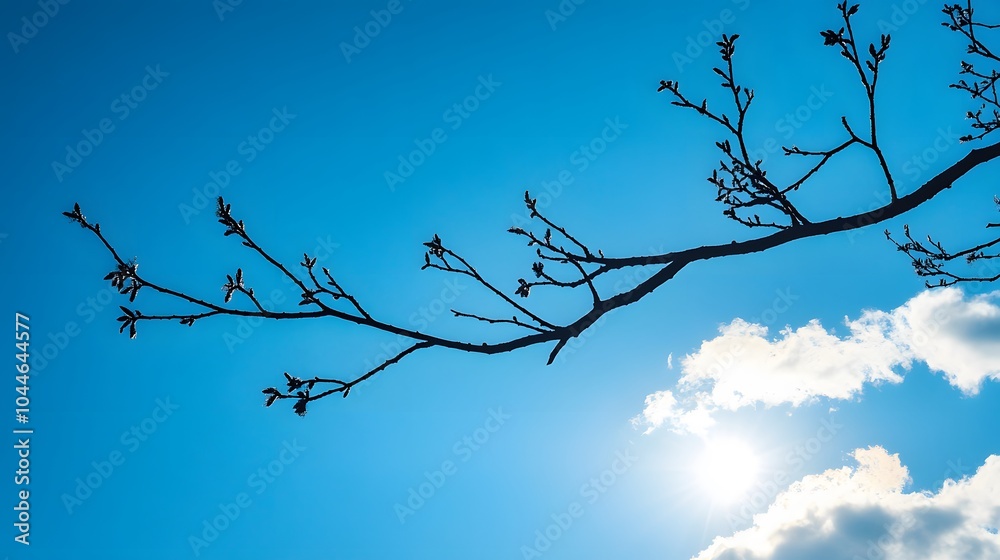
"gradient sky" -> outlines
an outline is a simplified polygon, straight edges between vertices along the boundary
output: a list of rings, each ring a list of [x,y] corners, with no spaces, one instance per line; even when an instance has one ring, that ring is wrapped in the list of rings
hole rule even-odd
[[[855,72],[817,33],[840,24],[834,2],[715,0],[700,2],[437,2],[66,2],[53,16],[34,16],[45,2],[9,1],[0,8],[8,45],[3,50],[4,182],[9,193],[0,221],[5,313],[31,316],[31,546],[13,543],[17,485],[8,477],[1,502],[7,537],[0,552],[12,558],[298,558],[302,559],[521,558],[554,520],[578,504],[583,513],[540,554],[545,558],[691,558],[717,538],[749,527],[731,516],[745,501],[719,504],[697,479],[703,437],[632,425],[647,395],[675,387],[687,357],[737,317],[769,327],[772,336],[815,319],[838,337],[867,309],[892,311],[924,291],[922,282],[880,232],[908,223],[961,245],[983,239],[982,224],[995,219],[993,170],[985,166],[909,216],[859,232],[803,241],[761,254],[694,264],[640,303],[617,311],[568,346],[553,366],[544,366],[549,346],[490,357],[436,349],[416,354],[340,398],[314,402],[304,419],[283,402],[265,410],[260,389],[281,383],[284,370],[303,377],[358,375],[399,342],[394,337],[332,321],[275,322],[252,326],[227,317],[194,325],[143,324],[135,341],[117,333],[118,305],[128,302],[101,279],[114,265],[98,240],[60,215],[77,201],[121,252],[158,283],[221,301],[224,277],[242,265],[251,284],[276,307],[295,308],[297,292],[272,269],[223,233],[209,205],[217,186],[257,240],[287,264],[316,253],[376,317],[443,335],[495,340],[511,333],[450,317],[443,303],[469,312],[498,308],[480,288],[437,271],[421,271],[423,243],[436,233],[512,294],[534,252],[504,230],[524,220],[523,192],[547,193],[546,214],[610,257],[677,249],[757,235],[724,218],[709,183],[722,131],[655,91],[661,78],[679,80],[685,93],[721,109],[730,102],[712,71],[720,33],[737,33],[737,79],[757,89],[748,132],[775,177],[790,177],[796,168],[767,146],[827,147],[842,140],[841,115],[862,123],[866,103]],[[906,492],[937,491],[945,480],[971,476],[998,447],[998,387],[988,379],[977,395],[964,394],[918,359],[900,383],[869,384],[848,399],[816,398],[801,406],[764,404],[719,413],[713,433],[742,441],[759,456],[758,488],[782,470],[792,479],[853,465],[853,450],[881,445],[910,469]],[[967,132],[970,100],[946,86],[955,79],[966,46],[944,28],[938,3],[865,1],[855,27],[867,42],[892,25],[893,41],[879,86],[880,134],[902,193],[911,191],[968,152],[954,137]],[[869,153],[849,152],[800,193],[802,211],[819,219],[856,213],[879,205],[885,186]],[[527,301],[562,321],[584,313],[588,295],[538,290]],[[450,461],[453,467],[430,498],[401,521],[398,506]],[[402,181],[386,179],[414,149],[431,138],[435,150]],[[793,462],[788,458],[832,421],[836,435]],[[135,306],[147,313],[180,309],[163,298],[141,292]],[[235,505],[239,515],[214,535],[204,528]],[[618,272],[607,286],[635,284],[634,270]],[[8,445],[0,469],[16,471],[17,453]],[[580,150],[603,134],[608,143],[600,154]],[[7,423],[14,429],[14,381],[10,380]],[[969,285],[967,298],[993,289]]]

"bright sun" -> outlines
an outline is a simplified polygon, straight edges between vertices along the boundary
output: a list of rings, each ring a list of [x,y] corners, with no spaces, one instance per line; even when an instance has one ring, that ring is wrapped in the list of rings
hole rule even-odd
[[[748,491],[755,480],[758,473],[759,463],[755,453],[749,446],[739,440],[729,439],[719,439],[706,442],[706,446],[695,466],[695,473],[703,489],[717,502],[731,502],[739,499]]]

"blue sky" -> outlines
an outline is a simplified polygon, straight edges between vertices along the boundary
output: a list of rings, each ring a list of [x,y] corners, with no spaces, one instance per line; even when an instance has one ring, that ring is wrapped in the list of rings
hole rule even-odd
[[[757,90],[747,130],[772,176],[790,178],[798,169],[773,146],[827,147],[842,140],[841,115],[861,123],[867,109],[855,71],[817,33],[840,24],[834,2],[712,0],[682,7],[661,2],[488,2],[459,7],[443,2],[295,3],[4,2],[4,181],[13,195],[2,208],[5,313],[31,317],[30,484],[4,484],[7,537],[1,552],[12,558],[738,558],[781,558],[821,541],[788,537],[796,502],[821,504],[818,515],[842,521],[834,534],[862,552],[893,525],[979,546],[986,558],[1000,520],[985,506],[952,523],[961,496],[989,496],[997,473],[997,308],[989,285],[929,292],[880,232],[909,224],[960,246],[984,239],[981,226],[996,218],[988,165],[971,173],[929,204],[883,226],[794,243],[760,254],[696,263],[640,303],[617,311],[573,342],[546,368],[547,346],[490,357],[435,349],[415,354],[341,398],[319,401],[300,419],[283,402],[265,410],[260,389],[281,383],[284,370],[304,377],[357,375],[399,343],[396,337],[328,320],[250,324],[231,318],[142,326],[135,341],[117,333],[118,306],[127,302],[102,280],[114,263],[95,238],[60,215],[77,201],[123,254],[159,283],[222,302],[219,286],[238,266],[275,308],[296,308],[298,294],[278,273],[222,233],[210,201],[220,191],[259,242],[289,265],[315,254],[374,316],[452,337],[497,340],[512,333],[452,318],[446,308],[488,312],[498,308],[472,281],[420,269],[425,242],[436,233],[512,294],[534,253],[504,230],[524,221],[523,191],[537,195],[547,215],[609,256],[626,256],[745,239],[757,234],[725,219],[709,183],[722,130],[655,91],[661,79],[678,80],[687,94],[721,109],[730,101],[718,86],[716,39],[737,32],[736,78]],[[879,84],[880,133],[889,164],[905,194],[966,154],[968,98],[946,87],[955,79],[966,45],[939,24],[943,16],[934,2],[864,2],[854,25],[866,42],[889,30],[894,38]],[[847,152],[798,195],[802,211],[819,219],[857,213],[883,203],[885,186],[869,153]],[[756,464],[743,487],[724,495],[704,481],[705,451],[717,442],[738,442]],[[588,294],[538,290],[526,301],[561,321],[584,313]],[[30,547],[14,543],[17,491],[30,490]],[[134,306],[148,313],[178,309],[169,299],[142,292]],[[955,318],[920,340],[921,321],[938,311]],[[760,398],[726,399],[726,386],[764,387]],[[604,288],[633,285],[649,272],[625,269]],[[700,405],[715,424],[679,428]],[[412,170],[399,168],[415,149],[434,146]],[[882,550],[891,557],[914,543],[904,536]],[[740,366],[711,369],[736,347]],[[1,461],[13,473],[19,459],[11,446]],[[844,318],[879,331],[865,339]],[[853,516],[877,498],[883,510]],[[907,514],[937,510],[937,523]],[[667,390],[678,406],[662,408]]]

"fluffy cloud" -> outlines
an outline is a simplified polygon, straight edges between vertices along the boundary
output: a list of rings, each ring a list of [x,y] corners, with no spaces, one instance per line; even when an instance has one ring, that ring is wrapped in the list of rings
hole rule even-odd
[[[816,320],[794,330],[787,328],[771,339],[767,327],[737,319],[721,327],[719,337],[703,342],[698,351],[681,359],[682,374],[675,388],[647,395],[644,411],[633,421],[648,426],[647,432],[665,424],[680,432],[704,433],[713,423],[713,412],[759,405],[770,406],[785,404],[800,406],[821,398],[850,399],[861,394],[866,384],[899,383],[904,379],[900,373],[910,369],[914,361],[924,362],[932,371],[941,372],[950,383],[968,395],[976,394],[985,378],[1000,379],[1000,307],[995,302],[1000,292],[968,298],[956,287],[925,291],[892,311],[865,310],[857,320],[844,319],[848,331],[842,336],[829,332]]]
[[[957,481],[947,480],[938,493],[902,491],[909,481],[908,471],[896,455],[876,446],[855,450],[852,455],[858,464],[856,468],[844,467],[804,477],[778,496],[767,511],[754,516],[752,527],[727,537],[718,537],[692,560],[844,560],[955,560],[1000,559],[1000,504],[1000,456],[989,456],[974,476]]]
[[[894,334],[915,358],[925,362],[934,371],[943,372],[950,383],[968,394],[977,394],[983,379],[1000,379],[1000,307],[994,303],[1000,292],[969,299],[964,298],[961,290],[950,288],[944,290],[924,292],[894,311]]]

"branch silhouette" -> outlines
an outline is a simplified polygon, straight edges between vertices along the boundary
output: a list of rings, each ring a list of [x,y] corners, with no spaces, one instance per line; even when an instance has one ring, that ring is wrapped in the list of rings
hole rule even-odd
[[[967,52],[975,62],[962,61],[960,74],[972,76],[974,80],[971,84],[961,79],[951,87],[967,93],[982,104],[977,110],[967,112],[966,117],[973,121],[971,127],[979,133],[966,135],[960,138],[961,143],[980,140],[1000,127],[1000,100],[997,95],[996,85],[1000,75],[996,67],[1000,59],[982,40],[982,34],[998,29],[1000,25],[988,25],[975,20],[972,4],[969,0],[964,8],[958,4],[945,5],[943,11],[950,19],[942,25],[953,31],[958,32],[968,40]],[[905,242],[897,242],[889,231],[885,232],[887,239],[909,257],[917,275],[928,278],[924,284],[929,288],[949,286],[964,282],[990,282],[1000,280],[1000,273],[991,261],[1000,257],[994,248],[1000,241],[1000,236],[957,252],[950,252],[930,235],[926,235],[926,243],[914,239],[908,225],[904,229]],[[960,272],[964,260],[965,269],[979,263],[979,270],[972,274]],[[1000,227],[1000,223],[989,223],[984,226],[988,229]],[[1000,198],[994,197],[994,203],[1000,210]],[[984,63],[989,69],[981,69]]]
[[[725,216],[749,228],[772,229],[772,233],[752,239],[639,256],[609,257],[545,215],[528,192],[523,196],[532,227],[513,227],[508,232],[535,248],[536,259],[531,268],[533,279],[517,278],[517,286],[509,296],[496,281],[484,277],[466,258],[436,235],[426,243],[423,268],[469,277],[511,311],[508,319],[452,308],[454,317],[491,325],[508,324],[529,332],[498,342],[440,337],[383,321],[367,311],[358,298],[342,286],[326,266],[317,271],[317,258],[304,254],[297,270],[283,264],[257,243],[223,198],[217,200],[216,215],[226,237],[232,236],[291,281],[301,292],[297,310],[268,311],[256,297],[241,267],[226,277],[222,304],[164,287],[139,272],[137,262],[122,259],[97,222],[89,221],[78,204],[63,214],[98,238],[115,261],[115,268],[105,278],[133,303],[141,289],[162,293],[191,308],[187,313],[148,314],[123,306],[119,329],[134,338],[143,321],[177,321],[188,326],[210,317],[226,315],[280,320],[329,318],[404,337],[412,342],[405,349],[362,374],[302,379],[285,371],[285,388],[269,387],[263,390],[266,406],[290,398],[294,413],[304,415],[310,402],[336,394],[346,397],[354,387],[418,351],[441,348],[481,354],[497,354],[541,344],[553,344],[547,361],[550,365],[569,341],[582,333],[608,312],[635,303],[675,277],[684,268],[699,261],[760,252],[801,239],[863,228],[900,216],[929,201],[977,167],[1000,157],[1000,143],[973,150],[909,194],[899,195],[877,137],[875,101],[877,81],[891,41],[887,35],[859,50],[852,24],[858,5],[837,4],[844,27],[821,32],[825,45],[836,47],[856,70],[867,99],[868,124],[862,137],[843,116],[840,120],[846,138],[830,148],[809,150],[783,146],[784,155],[816,160],[806,172],[793,181],[780,184],[771,180],[761,160],[751,160],[744,127],[754,96],[753,90],[737,83],[734,67],[737,35],[723,35],[718,44],[723,68],[715,68],[736,112],[732,115],[709,109],[707,98],[697,103],[685,95],[676,81],[661,80],[658,91],[670,93],[673,105],[694,111],[722,127],[727,137],[715,144],[723,156],[708,180],[715,188]],[[863,213],[822,220],[808,219],[796,206],[793,196],[831,160],[851,148],[867,150],[880,165],[879,181],[888,185],[891,197],[886,205]],[[912,258],[919,275],[944,277],[941,283],[968,280],[996,280],[1000,277],[963,277],[945,272],[945,265],[954,259],[983,260],[1000,257],[985,251],[1000,243],[1000,238],[957,253],[949,253],[933,240],[926,246],[913,240],[905,228],[906,244],[893,243]],[[527,299],[547,287],[574,289],[586,287],[591,303],[576,319],[560,325],[529,309]],[[993,63],[998,60],[976,34],[994,28],[974,22],[971,2],[965,7],[945,5],[949,30],[960,32],[971,41],[970,52]],[[594,281],[608,273],[630,267],[654,267],[657,271],[636,287],[610,295],[602,295]],[[969,93],[974,100],[998,107],[995,86],[997,72],[983,74],[964,61],[962,73],[975,75],[981,82],[952,86]],[[984,120],[981,112],[969,114],[980,133],[964,140],[979,140],[1000,126],[996,111]]]

